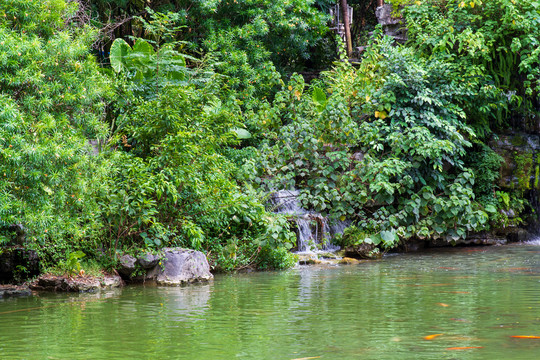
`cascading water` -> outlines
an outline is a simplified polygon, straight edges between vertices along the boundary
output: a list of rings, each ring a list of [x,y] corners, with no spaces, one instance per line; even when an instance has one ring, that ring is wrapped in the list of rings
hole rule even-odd
[[[272,194],[271,201],[274,207],[274,212],[287,215],[296,223],[297,229],[297,244],[298,252],[316,252],[320,246],[323,251],[335,251],[340,248],[332,244],[330,240],[334,235],[343,231],[347,224],[343,222],[334,225],[330,225],[327,219],[320,214],[303,209],[298,202],[299,190],[281,190]]]

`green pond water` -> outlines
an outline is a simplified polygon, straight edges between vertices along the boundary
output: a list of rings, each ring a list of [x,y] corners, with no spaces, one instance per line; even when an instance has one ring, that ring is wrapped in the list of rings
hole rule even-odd
[[[137,286],[99,294],[44,294],[28,298],[0,299],[0,359],[302,359],[540,359],[540,339],[518,339],[510,336],[540,335],[540,247],[538,243],[495,247],[452,248],[428,252],[387,256],[383,260],[366,262],[356,265],[301,267],[287,271],[216,276],[214,283],[178,288],[164,288]],[[442,333],[429,341],[423,337]],[[450,349],[456,347],[475,347],[471,349]]]

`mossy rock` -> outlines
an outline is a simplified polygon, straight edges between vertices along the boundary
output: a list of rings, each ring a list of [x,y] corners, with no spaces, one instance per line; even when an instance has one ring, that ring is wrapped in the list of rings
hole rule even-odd
[[[344,249],[345,251],[345,256],[347,257],[359,259],[373,259],[380,258],[382,255],[378,250],[375,245],[366,243],[356,245],[348,246]]]

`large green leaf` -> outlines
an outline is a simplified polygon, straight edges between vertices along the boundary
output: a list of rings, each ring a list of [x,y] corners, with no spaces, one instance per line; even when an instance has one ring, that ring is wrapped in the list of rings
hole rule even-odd
[[[387,245],[392,245],[397,239],[395,232],[391,231],[381,231],[380,234],[381,239],[382,239],[386,246]]]
[[[244,139],[248,139],[252,137],[250,132],[245,129],[239,128],[233,128],[231,131],[235,133],[239,139],[243,140]]]
[[[128,67],[132,70],[140,71],[145,72],[152,67],[152,63],[155,63],[155,52],[152,46],[148,42],[143,39],[137,39],[132,51],[128,57]]]
[[[127,69],[127,65],[126,60],[128,56],[131,52],[131,47],[123,39],[117,38],[113,43],[111,47],[110,54],[110,60],[112,68],[117,72],[120,72]]]
[[[149,57],[154,54],[155,54],[154,48],[147,41],[143,39],[138,39],[133,47],[133,52],[137,52],[145,54]]]
[[[327,98],[325,93],[324,92],[321,88],[315,87],[313,91],[312,98],[319,112],[322,112],[326,106],[327,102]]]

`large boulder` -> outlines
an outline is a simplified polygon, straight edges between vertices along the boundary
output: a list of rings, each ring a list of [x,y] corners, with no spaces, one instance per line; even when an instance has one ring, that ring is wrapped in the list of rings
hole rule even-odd
[[[135,257],[126,254],[126,255],[121,256],[119,260],[120,266],[117,270],[121,274],[129,277],[136,269],[136,264],[137,260]]]
[[[210,267],[206,257],[202,252],[188,249],[178,248],[163,248],[162,266],[158,265],[147,274],[155,273],[155,279],[158,285],[177,286],[197,282],[205,282],[214,278],[210,271]]]

